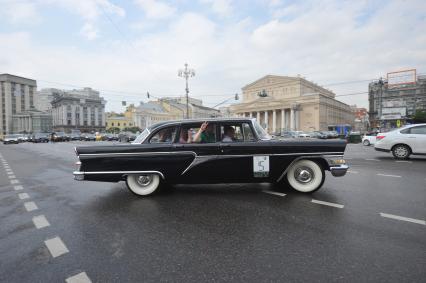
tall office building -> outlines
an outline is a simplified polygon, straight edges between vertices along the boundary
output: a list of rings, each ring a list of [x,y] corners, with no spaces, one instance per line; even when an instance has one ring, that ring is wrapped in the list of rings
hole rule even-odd
[[[34,109],[34,95],[36,91],[37,84],[35,80],[8,74],[0,74],[0,99],[1,103],[0,110],[0,135],[10,134],[14,132],[13,119],[13,115],[20,115]],[[31,121],[27,122],[31,124]]]

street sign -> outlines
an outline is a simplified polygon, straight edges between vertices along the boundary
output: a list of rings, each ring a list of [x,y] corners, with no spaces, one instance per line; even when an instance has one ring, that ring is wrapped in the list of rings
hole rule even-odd
[[[398,128],[401,127],[401,121],[399,120],[397,120],[396,124]]]

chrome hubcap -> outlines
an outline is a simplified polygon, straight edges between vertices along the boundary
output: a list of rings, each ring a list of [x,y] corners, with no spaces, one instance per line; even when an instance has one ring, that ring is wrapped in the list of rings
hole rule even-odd
[[[314,177],[314,174],[313,170],[307,167],[300,167],[295,170],[294,175],[295,179],[299,182],[305,184],[311,182]]]
[[[396,150],[396,152],[397,156],[402,157],[406,155],[407,153],[407,152],[406,148],[402,147],[398,147]]]
[[[151,183],[152,179],[151,176],[147,175],[139,175],[137,179],[137,183],[142,186],[147,186]]]

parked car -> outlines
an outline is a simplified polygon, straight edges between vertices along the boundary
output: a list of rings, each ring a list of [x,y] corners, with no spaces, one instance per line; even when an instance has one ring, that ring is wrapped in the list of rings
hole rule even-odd
[[[315,138],[323,139],[327,139],[328,135],[321,131],[314,131],[315,135]]]
[[[72,134],[71,132],[70,139],[73,141],[81,141],[82,139],[82,138],[80,133],[73,132]]]
[[[84,133],[83,135],[82,133],[82,137],[84,141],[96,141],[96,137],[95,134],[88,133]]]
[[[112,182],[125,181],[130,191],[139,196],[145,196],[154,193],[162,183],[167,182],[171,184],[183,183],[261,183],[265,182],[285,184],[300,192],[309,193],[320,189],[325,179],[325,171],[329,170],[336,177],[345,175],[348,168],[343,158],[346,145],[345,140],[336,140],[332,141],[307,139],[281,140],[272,139],[258,123],[256,119],[244,118],[208,119],[206,125],[202,119],[162,122],[151,126],[144,130],[131,145],[121,145],[77,147],[75,151],[79,160],[77,170],[73,173],[76,180]]]
[[[55,142],[71,141],[70,140],[71,138],[64,133],[66,132],[54,132],[51,138]]]
[[[8,135],[5,135],[4,139],[3,140],[3,144],[16,144],[20,143],[20,139],[18,139],[22,136],[18,134],[12,134]]]
[[[104,140],[107,141],[118,141],[118,136],[114,134],[107,134],[104,136]]]
[[[310,134],[311,133],[305,132],[300,132],[298,135],[298,137],[303,138],[307,138],[311,137]]]
[[[417,124],[413,125],[409,125],[386,133],[381,133],[377,134],[375,148],[376,151],[392,152],[393,156],[397,159],[407,159],[412,154],[426,155],[426,124]]]
[[[27,142],[28,140],[28,135],[26,134],[17,134],[19,142]]]
[[[362,138],[362,143],[364,146],[368,146],[373,145],[375,144],[376,140],[377,133],[371,132],[366,132]]]
[[[48,143],[49,141],[49,134],[47,133],[36,133],[32,135],[32,142],[37,143]]]
[[[286,138],[294,138],[296,137],[296,133],[293,131],[284,131],[281,133],[281,137]]]

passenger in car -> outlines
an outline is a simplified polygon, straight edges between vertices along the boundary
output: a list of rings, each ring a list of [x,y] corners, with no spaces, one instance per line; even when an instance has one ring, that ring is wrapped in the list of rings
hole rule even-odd
[[[225,126],[224,129],[224,134],[222,140],[222,142],[231,142],[235,141],[235,129],[231,126]]]
[[[192,139],[191,131],[190,129],[182,128],[181,132],[180,133],[179,143],[191,143]]]
[[[206,122],[205,122],[201,124],[200,128],[196,134],[195,135],[193,139],[194,142],[209,143],[215,142],[216,140],[214,130],[214,124],[210,124]]]

